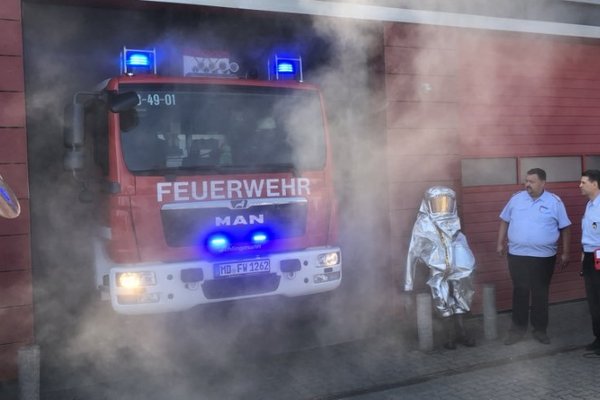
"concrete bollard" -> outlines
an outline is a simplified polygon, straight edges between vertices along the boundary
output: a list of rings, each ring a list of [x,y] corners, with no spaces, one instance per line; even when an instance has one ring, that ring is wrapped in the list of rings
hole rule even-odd
[[[497,312],[496,307],[495,286],[492,284],[485,284],[483,287],[483,314],[484,336],[486,340],[495,340],[497,337]]]
[[[19,400],[39,400],[40,378],[40,349],[38,345],[31,345],[29,346],[23,347],[18,350],[18,374]]]
[[[427,293],[421,293],[417,295],[417,325],[419,348],[422,351],[429,351],[433,349],[433,332],[432,309],[432,304],[431,295]]]

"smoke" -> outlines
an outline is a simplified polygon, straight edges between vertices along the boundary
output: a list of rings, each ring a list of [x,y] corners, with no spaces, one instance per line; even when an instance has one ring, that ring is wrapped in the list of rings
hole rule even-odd
[[[389,318],[389,306],[393,301],[393,288],[390,284],[389,254],[389,230],[387,196],[386,150],[383,84],[380,73],[383,69],[381,54],[383,42],[381,26],[376,23],[323,18],[312,20],[315,31],[330,42],[328,62],[317,71],[316,79],[324,92],[330,126],[336,183],[336,195],[339,201],[340,235],[344,260],[344,289],[335,300],[340,302],[333,307],[338,313],[329,315],[327,320],[335,321],[357,337],[364,337],[381,327],[382,322]],[[354,315],[352,322],[347,320],[348,312]]]
[[[384,153],[381,82],[374,81],[368,69],[381,67],[374,58],[381,45],[381,32],[377,24],[353,23],[337,20],[316,20],[311,28],[309,18],[293,23],[285,17],[265,27],[266,16],[242,17],[243,24],[232,30],[236,16],[218,15],[198,16],[202,23],[180,12],[152,13],[24,4],[28,127],[32,194],[32,253],[37,342],[43,346],[43,386],[49,391],[77,387],[79,392],[94,391],[98,382],[111,382],[104,390],[106,397],[164,389],[162,381],[178,382],[171,392],[181,397],[199,391],[236,399],[256,387],[254,382],[237,371],[235,385],[225,382],[230,370],[251,359],[255,361],[265,356],[360,338],[372,333],[382,317],[377,311],[390,295],[381,296],[388,272]],[[263,298],[210,306],[182,313],[143,317],[117,316],[108,304],[95,301],[94,282],[80,279],[91,271],[94,256],[91,239],[97,234],[96,202],[82,203],[77,198],[82,187],[62,170],[63,142],[63,109],[77,91],[88,90],[105,77],[118,74],[117,53],[124,44],[133,47],[193,44],[201,41],[243,52],[246,63],[266,60],[270,49],[292,44],[306,59],[306,81],[318,83],[324,91],[332,139],[341,230],[340,239],[345,267],[342,287],[332,293],[296,299]],[[303,123],[301,110],[286,123],[291,126]],[[191,371],[202,371],[202,380],[191,379]],[[357,109],[374,109],[368,113],[357,113]],[[63,28],[59,21],[71,21]],[[372,54],[364,49],[376,46]],[[53,52],[60,48],[61,58]],[[298,154],[311,152],[309,147]]]
[[[550,75],[557,60],[550,41],[540,40],[542,53],[527,57],[528,47],[516,53],[533,63],[514,63],[514,57],[505,57],[511,42],[491,41],[488,34],[445,28],[327,18],[218,12],[172,6],[148,11],[52,6],[27,2],[23,5],[32,220],[32,243],[36,322],[36,340],[44,345],[48,388],[79,387],[92,392],[98,382],[112,382],[104,387],[108,399],[125,394],[170,391],[176,399],[202,391],[206,398],[240,398],[255,389],[259,374],[240,372],[239,367],[250,359],[268,371],[268,363],[261,357],[367,337],[397,322],[398,293],[411,229],[421,197],[427,187],[440,184],[459,188],[461,140],[474,149],[486,149],[491,137],[477,124],[460,125],[458,103],[466,104],[473,115],[465,118],[484,118],[490,126],[507,111],[496,106],[499,98],[513,97],[515,86],[523,82],[521,71],[543,65]],[[117,52],[124,45],[141,48],[149,44],[164,47],[205,46],[209,48],[227,48],[244,54],[244,64],[263,63],[271,49],[290,45],[304,56],[306,81],[321,86],[329,119],[344,270],[342,286],[332,293],[299,299],[257,299],[217,305],[178,314],[140,317],[116,316],[107,304],[81,309],[82,300],[93,294],[93,282],[81,282],[79,269],[91,268],[93,254],[90,238],[96,234],[95,203],[81,203],[77,199],[80,189],[62,169],[62,110],[75,92],[92,88],[97,81],[118,73]],[[519,97],[520,118],[526,118],[536,106],[534,98]],[[528,88],[544,87],[546,74],[527,74]],[[286,122],[290,127],[303,124],[303,108]],[[305,365],[296,359],[289,368],[298,374]],[[466,87],[458,70],[471,72]],[[307,146],[299,154],[310,153],[311,142],[295,142]]]

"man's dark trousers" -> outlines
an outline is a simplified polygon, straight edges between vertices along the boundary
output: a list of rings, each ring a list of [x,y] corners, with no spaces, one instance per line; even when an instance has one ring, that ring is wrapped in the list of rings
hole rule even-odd
[[[594,262],[595,264],[593,253],[584,253],[584,258],[582,266],[584,280],[585,282],[586,295],[592,320],[593,333],[597,339],[600,339],[600,271],[594,269]]]
[[[534,331],[546,333],[548,322],[548,307],[549,287],[554,271],[556,259],[556,255],[549,257],[541,257],[521,256],[508,254],[508,265],[513,285],[512,314],[512,322],[511,331],[518,334],[523,334],[527,329],[529,317]],[[531,299],[531,314],[530,311],[530,297]]]

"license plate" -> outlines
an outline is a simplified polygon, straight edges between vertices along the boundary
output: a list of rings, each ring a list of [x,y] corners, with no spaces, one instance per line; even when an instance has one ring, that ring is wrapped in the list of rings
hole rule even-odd
[[[217,278],[233,277],[242,275],[262,273],[266,273],[270,272],[270,259],[257,259],[255,260],[247,260],[214,264],[214,276]]]

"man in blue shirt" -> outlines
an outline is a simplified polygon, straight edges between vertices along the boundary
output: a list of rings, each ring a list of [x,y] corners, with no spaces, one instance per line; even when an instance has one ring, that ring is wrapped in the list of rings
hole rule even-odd
[[[569,261],[570,241],[570,222],[563,203],[558,196],[545,190],[546,172],[538,167],[527,171],[524,190],[514,194],[501,212],[497,244],[497,252],[501,255],[506,254],[505,241],[508,232],[508,265],[513,286],[512,313],[512,323],[505,344],[509,345],[520,341],[525,333],[530,319],[533,330],[532,334],[535,339],[544,344],[550,344],[546,331],[548,324],[548,304],[549,288],[556,260],[558,238],[562,237],[561,267],[566,267]],[[529,307],[531,298],[531,313]]]
[[[589,198],[582,220],[582,245],[583,251],[582,274],[584,279],[587,299],[591,316],[593,333],[596,339],[593,342],[586,346],[586,350],[592,350],[596,352],[600,352],[600,258],[600,254],[595,254],[600,247],[600,191],[599,187],[600,181],[600,170],[585,170],[582,175],[579,186],[582,194]]]

